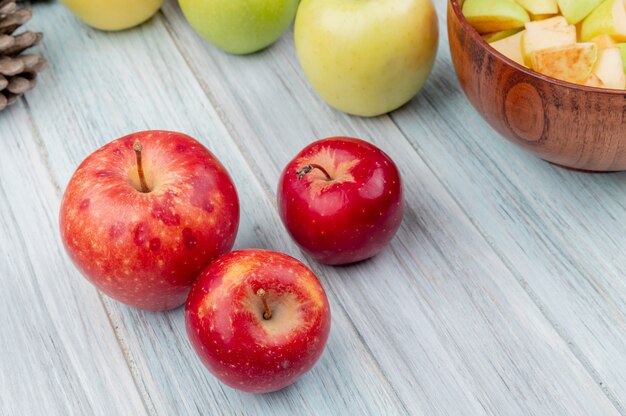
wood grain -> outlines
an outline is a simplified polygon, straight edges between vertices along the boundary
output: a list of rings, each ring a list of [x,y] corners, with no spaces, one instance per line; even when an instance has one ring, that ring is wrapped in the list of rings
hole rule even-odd
[[[77,414],[103,415],[120,414],[143,415],[146,411],[97,291],[80,277],[63,254],[57,231],[58,190],[54,187],[39,155],[36,137],[24,107],[17,104],[0,115],[0,373],[0,415]]]
[[[488,46],[462,15],[461,9],[462,1],[450,0],[448,10],[448,31],[451,56],[462,88],[470,102],[492,127],[510,140],[541,158],[553,163],[577,169],[595,171],[615,171],[626,170],[626,92],[575,85],[541,75],[510,60]]]
[[[626,352],[626,259],[623,254],[623,243],[626,232],[626,173],[581,174],[554,167],[516,148],[491,129],[481,117],[466,101],[459,83],[455,78],[449,50],[441,48],[433,75],[423,91],[412,104],[393,114],[392,118],[408,138],[415,149],[454,197],[493,248],[514,273],[520,283],[566,341],[572,350],[624,414],[626,407],[626,360],[614,358]],[[445,21],[445,5],[442,1],[438,6],[440,21]],[[447,44],[447,35],[442,32],[442,44]]]

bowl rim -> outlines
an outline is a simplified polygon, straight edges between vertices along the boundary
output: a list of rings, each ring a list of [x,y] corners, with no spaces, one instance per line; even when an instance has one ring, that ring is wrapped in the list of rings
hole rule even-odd
[[[499,59],[505,63],[528,75],[556,85],[586,92],[601,93],[626,97],[626,90],[621,90],[588,86],[561,80],[544,75],[518,63],[509,58],[492,47],[480,35],[469,23],[463,14],[458,0],[449,0],[449,4],[464,28],[474,39],[478,39],[478,42],[483,44],[483,46],[487,46],[489,51]]]

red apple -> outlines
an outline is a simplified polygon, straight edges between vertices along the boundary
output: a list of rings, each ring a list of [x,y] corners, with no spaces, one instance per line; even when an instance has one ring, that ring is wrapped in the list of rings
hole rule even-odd
[[[370,143],[358,139],[345,137],[332,137],[315,142],[303,149],[286,167],[281,176],[277,193],[280,216],[289,233],[300,247],[319,262],[332,265],[346,264],[366,259],[379,253],[391,240],[401,224],[404,209],[401,179],[397,167],[388,155]]]
[[[315,276],[307,267],[295,259],[284,254],[265,250],[243,250],[226,254],[209,265],[194,284],[186,304],[186,327],[192,346],[208,369],[222,382],[236,389],[258,393],[275,391],[292,383],[310,369],[322,354],[330,329],[330,310],[324,290]]]
[[[83,161],[70,180],[64,195],[60,212],[60,227],[62,239],[69,255],[84,275],[105,294],[128,305],[147,310],[164,310],[177,307],[184,303],[191,287],[201,270],[211,261],[232,248],[237,232],[239,220],[239,204],[235,186],[224,168],[211,152],[194,139],[181,133],[161,131],[146,131],[129,135],[113,141],[96,151]]]

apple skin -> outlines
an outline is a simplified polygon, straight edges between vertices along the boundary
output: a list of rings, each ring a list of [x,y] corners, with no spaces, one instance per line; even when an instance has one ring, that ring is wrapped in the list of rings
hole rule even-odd
[[[391,240],[400,226],[404,210],[402,183],[397,167],[390,157],[373,145],[360,139],[345,137],[332,137],[315,142],[303,149],[285,168],[280,178],[277,192],[279,212],[282,220],[291,236],[304,251],[321,263],[332,265],[348,264],[369,258],[380,252]],[[319,169],[313,169],[299,179],[297,172],[310,163],[321,165],[333,179],[329,181]]]
[[[86,158],[73,175],[64,194],[60,211],[60,229],[63,242],[69,255],[83,275],[105,294],[127,305],[146,310],[165,310],[175,308],[183,304],[193,283],[202,269],[211,261],[232,248],[239,224],[239,204],[235,186],[221,163],[199,142],[184,134],[164,131],[145,131],[126,136],[109,143]],[[150,190],[147,194],[140,191],[136,160],[133,145],[137,140],[143,145],[142,164]]]
[[[288,29],[294,18],[300,0],[179,0],[180,7],[191,26],[204,38],[211,43],[224,50],[233,54],[249,54],[265,48],[275,42]]]
[[[127,29],[138,25],[144,22],[153,16],[160,8],[165,0],[62,0],[62,3],[88,25],[101,30],[114,31]]]
[[[265,250],[253,249],[231,252],[217,259],[204,270],[191,290],[185,309],[186,328],[191,344],[205,365],[217,378],[230,387],[248,392],[263,393],[278,390],[294,382],[315,364],[323,352],[330,330],[330,309],[324,290],[315,276],[304,264],[285,254]],[[265,293],[265,298],[271,311],[271,319],[264,319],[265,309],[262,300],[257,294],[262,289]]]
[[[436,13],[431,0],[302,0],[296,16],[295,29],[295,43],[298,58],[306,76],[319,95],[331,106],[346,113],[362,116],[376,116],[392,111],[408,102],[420,89],[426,81],[432,69],[438,45],[438,27]]]

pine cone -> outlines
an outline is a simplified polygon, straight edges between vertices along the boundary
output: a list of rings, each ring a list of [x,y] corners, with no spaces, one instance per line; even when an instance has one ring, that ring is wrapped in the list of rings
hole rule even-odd
[[[46,60],[41,56],[29,54],[21,54],[27,49],[39,43],[43,37],[42,33],[27,31],[17,34],[13,33],[33,16],[31,7],[18,8],[15,0],[0,0],[0,111],[15,102],[18,97],[35,86],[37,74],[46,66]]]

